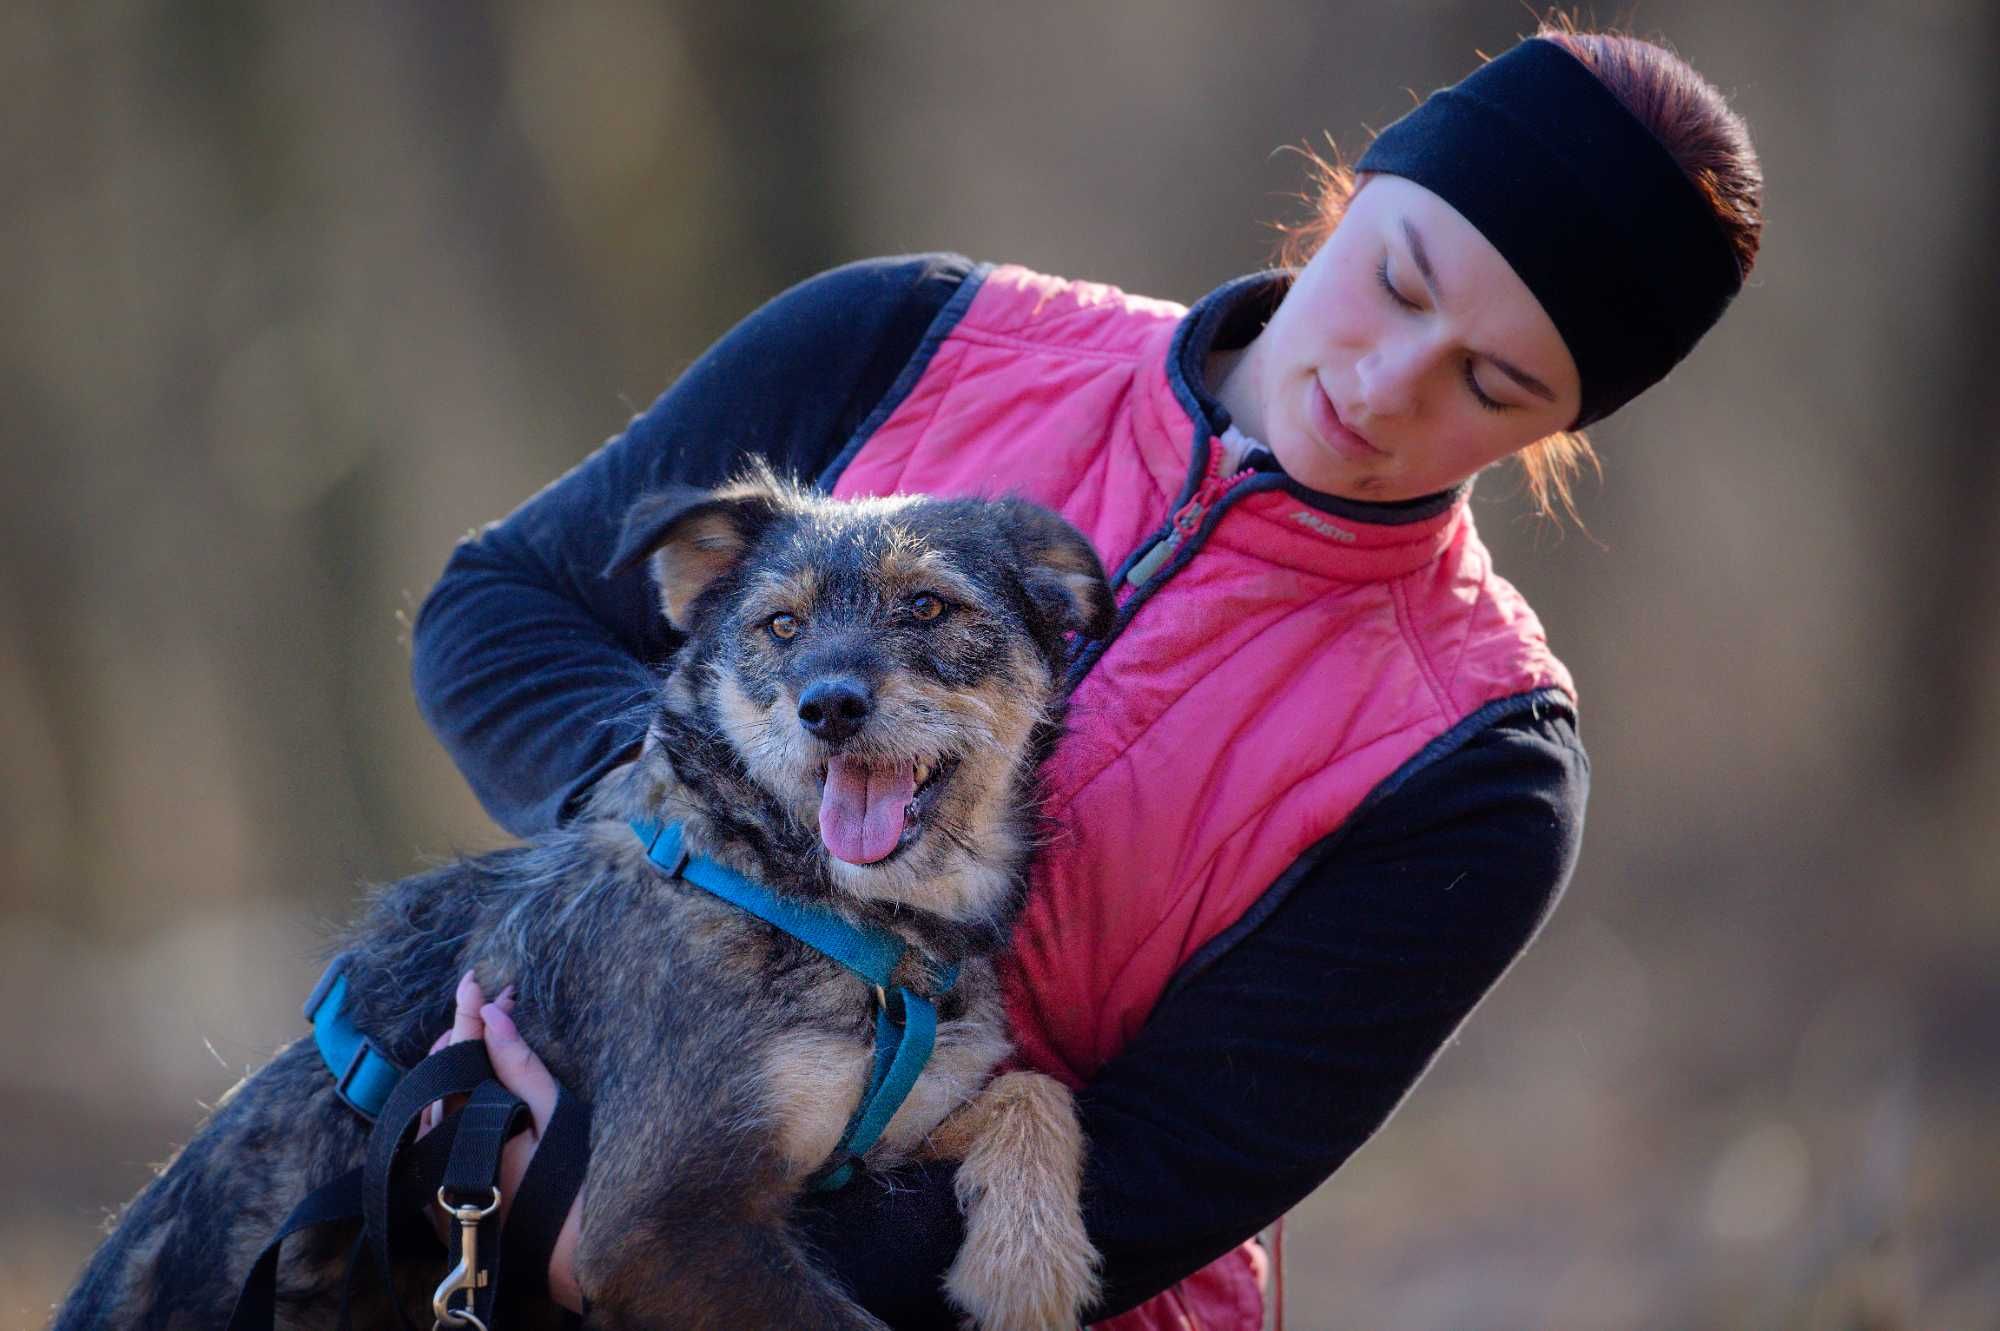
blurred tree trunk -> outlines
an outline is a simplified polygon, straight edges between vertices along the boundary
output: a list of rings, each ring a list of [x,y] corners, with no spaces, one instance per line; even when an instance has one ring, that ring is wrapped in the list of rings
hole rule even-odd
[[[852,255],[845,220],[850,210],[835,132],[843,121],[833,113],[830,46],[840,39],[837,7],[824,0],[778,0],[758,5],[689,5],[680,11],[694,66],[709,76],[727,163],[736,171],[734,234],[717,248],[787,284]],[[797,209],[796,199],[813,200],[810,212]]]
[[[1937,301],[1942,319],[1925,343],[1936,350],[1909,359],[1907,409],[1893,417],[1911,423],[1906,438],[1890,442],[1908,462],[1924,466],[1913,485],[1904,632],[1892,636],[1907,653],[1893,679],[1901,771],[1915,784],[1907,794],[1920,800],[1942,797],[1975,761],[1984,738],[1975,722],[1975,700],[1990,687],[1993,646],[2000,637],[2000,602],[1989,581],[2000,574],[2000,365],[2000,324],[1992,307],[2000,286],[2000,255],[1988,222],[2000,213],[2000,175],[1986,151],[2000,136],[2000,89],[1990,80],[1966,81],[1963,114],[1978,124],[1958,140],[1979,150],[1961,164],[1963,193],[1954,199],[1903,199],[1915,219],[1946,207],[1959,222],[1943,229],[1953,250],[1934,270],[1950,295]],[[2000,58],[2000,9],[1969,5],[1964,37],[1983,53],[1968,67],[1992,69]]]

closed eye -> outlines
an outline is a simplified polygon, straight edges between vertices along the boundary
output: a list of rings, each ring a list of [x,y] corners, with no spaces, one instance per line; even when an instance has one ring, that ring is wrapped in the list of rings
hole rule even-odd
[[[1493,412],[1502,412],[1512,409],[1512,405],[1493,398],[1480,387],[1474,369],[1474,360],[1470,357],[1464,362],[1463,379],[1471,394],[1482,409]],[[1417,311],[1423,308],[1420,304],[1405,297],[1392,281],[1389,271],[1389,257],[1386,251],[1378,263],[1376,271],[1379,284],[1395,303],[1405,310]]]
[[[1474,361],[1469,357],[1464,364],[1464,379],[1470,391],[1482,408],[1489,411],[1500,412],[1511,409],[1511,405],[1492,398],[1481,389],[1474,371]]]
[[[1388,257],[1386,253],[1379,262],[1376,270],[1379,283],[1392,300],[1403,309],[1414,311],[1422,308],[1419,304],[1408,299],[1395,285],[1389,276]]]

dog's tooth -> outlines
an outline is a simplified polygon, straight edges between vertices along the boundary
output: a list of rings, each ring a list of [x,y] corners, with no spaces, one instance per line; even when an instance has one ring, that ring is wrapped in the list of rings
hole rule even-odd
[[[930,765],[921,761],[915,763],[914,777],[917,785],[921,785],[928,780],[931,773]]]

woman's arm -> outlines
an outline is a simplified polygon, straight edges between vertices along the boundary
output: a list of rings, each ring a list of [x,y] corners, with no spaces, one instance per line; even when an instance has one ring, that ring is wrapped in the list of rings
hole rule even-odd
[[[460,543],[419,613],[413,636],[413,681],[420,710],[492,817],[522,836],[556,826],[596,781],[639,743],[658,667],[678,645],[664,623],[643,568],[617,578],[602,577],[631,501],[670,482],[717,485],[753,454],[809,481],[819,477],[891,385],[973,265],[958,255],[929,255],[856,263],[815,277],[775,298],[725,336],[622,433],[504,519]]]
[[[1269,915],[1204,967],[1178,977],[1136,1038],[1078,1095],[1088,1152],[1085,1183],[1086,1226],[1105,1259],[1103,1317],[1136,1305],[1255,1233],[1301,1200],[1383,1124],[1443,1045],[1541,926],[1575,864],[1588,782],[1588,762],[1568,715],[1547,712],[1497,724],[1350,819]],[[962,1234],[946,1166],[927,1166],[864,1182],[801,1208],[809,1233],[865,1306],[903,1330],[956,1325],[938,1290]]]

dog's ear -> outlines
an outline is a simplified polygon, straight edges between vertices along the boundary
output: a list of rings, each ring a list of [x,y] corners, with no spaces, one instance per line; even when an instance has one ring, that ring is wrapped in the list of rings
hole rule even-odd
[[[653,574],[667,619],[676,630],[689,631],[692,608],[702,592],[735,566],[760,534],[787,507],[786,487],[761,468],[712,491],[678,484],[640,498],[628,512],[617,547],[603,574],[608,577],[625,573],[650,556]]]
[[[1024,589],[1037,610],[1061,631],[1075,631],[1089,638],[1100,638],[1109,631],[1116,614],[1115,600],[1096,551],[1080,531],[1055,513],[1025,500],[1008,500],[1004,502],[1008,526],[1018,551]]]

